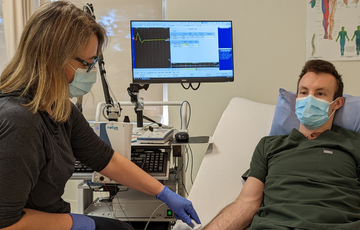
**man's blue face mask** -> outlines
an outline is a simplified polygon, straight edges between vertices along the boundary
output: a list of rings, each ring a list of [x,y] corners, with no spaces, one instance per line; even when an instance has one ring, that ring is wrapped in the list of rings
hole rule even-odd
[[[295,112],[301,124],[305,126],[307,128],[311,130],[314,130],[320,127],[327,122],[330,117],[334,114],[335,110],[332,112],[330,116],[328,116],[329,106],[331,104],[335,102],[338,98],[336,99],[332,102],[331,103],[325,100],[319,99],[311,95],[309,95],[309,96],[301,98],[297,98],[296,101]]]
[[[76,71],[70,64],[68,65],[75,70],[75,75],[73,81],[69,85],[70,97],[78,97],[84,95],[90,91],[93,85],[96,81],[97,74],[97,70],[94,68],[88,72],[86,71],[88,70],[79,68]]]

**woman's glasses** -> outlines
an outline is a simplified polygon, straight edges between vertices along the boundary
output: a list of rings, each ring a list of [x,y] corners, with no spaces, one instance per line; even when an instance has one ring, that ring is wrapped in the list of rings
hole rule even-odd
[[[77,57],[73,58],[78,61],[84,65],[89,67],[88,68],[86,71],[87,72],[88,72],[94,67],[98,60],[98,57],[94,57],[94,59],[93,63],[89,63]]]

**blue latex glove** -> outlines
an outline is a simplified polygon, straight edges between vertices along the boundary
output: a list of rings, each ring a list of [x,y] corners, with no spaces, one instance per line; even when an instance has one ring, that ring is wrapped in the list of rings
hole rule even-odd
[[[173,211],[174,211],[177,216],[178,217],[184,222],[189,225],[192,225],[190,217],[195,220],[196,224],[201,224],[199,218],[190,201],[179,195],[170,190],[168,187],[164,186],[164,188],[162,191],[156,198],[162,201]]]
[[[95,225],[95,221],[92,219],[84,215],[78,214],[69,213],[73,220],[73,224],[71,229],[69,230],[94,230],[96,229]]]

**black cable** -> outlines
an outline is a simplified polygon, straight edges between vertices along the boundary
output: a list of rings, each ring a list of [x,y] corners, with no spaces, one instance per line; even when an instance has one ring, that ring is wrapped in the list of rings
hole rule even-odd
[[[130,88],[129,86],[127,89],[127,90],[129,97],[130,95],[131,101],[132,102],[136,102],[137,100],[137,96],[134,94],[133,93]]]
[[[119,117],[121,117],[121,113],[123,109],[122,108],[119,102],[117,102],[119,109]]]
[[[198,83],[198,86],[195,88],[193,87],[191,83],[190,82],[190,87],[194,90],[200,89],[199,88],[201,83]]]
[[[189,195],[186,189],[186,185],[185,187],[184,183],[182,183],[185,193],[186,191],[187,197]]]
[[[90,182],[91,184],[91,180],[86,180],[86,183],[91,190],[94,191],[95,191],[95,189],[91,187]]]
[[[188,87],[184,87],[186,86],[182,83],[181,82],[182,87],[186,90],[187,90],[191,87],[194,91],[195,90],[199,89],[201,83],[198,83],[197,87],[193,87],[191,82],[190,84],[189,82],[189,86]]]
[[[115,194],[110,200],[110,198],[105,201],[105,203],[107,206],[110,212],[111,213],[112,213],[114,218],[117,220],[125,227],[123,223],[120,219],[115,216],[115,212],[113,208],[114,206],[113,204],[115,196],[117,200],[119,205],[127,220],[131,227],[133,227],[131,223],[131,222],[126,214],[124,209],[123,208],[117,195]],[[104,192],[105,190],[110,193],[110,190],[109,192],[108,188],[104,182],[104,184],[101,188],[102,188]],[[124,190],[121,190],[117,185],[113,185],[117,187],[117,191],[120,192],[128,191],[130,189],[128,188]],[[108,205],[109,201],[112,205],[111,204],[112,208]],[[102,193],[100,193],[102,198],[105,198],[102,195]],[[111,197],[111,194],[110,195]]]
[[[160,127],[164,126],[160,123],[159,123],[152,119],[144,115],[143,114],[143,118],[151,122],[156,124]]]
[[[122,206],[118,197],[117,195],[116,197],[117,201],[119,205],[127,220],[130,225],[130,226],[134,228],[131,223],[131,222]],[[113,216],[122,223],[122,221],[115,216],[114,209],[113,210]],[[114,205],[113,206],[114,208]]]
[[[191,87],[190,86],[191,83],[190,82],[188,87],[185,87],[183,83],[181,83],[182,87],[186,90],[187,90]]]

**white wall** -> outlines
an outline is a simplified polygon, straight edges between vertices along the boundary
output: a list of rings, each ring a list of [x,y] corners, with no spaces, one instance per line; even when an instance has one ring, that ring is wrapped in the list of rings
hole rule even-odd
[[[169,85],[169,100],[186,100],[190,102],[192,109],[192,116],[190,126],[190,135],[212,135],[223,111],[232,97],[241,97],[263,103],[276,104],[279,87],[296,91],[296,84],[299,73],[306,60],[305,55],[306,9],[309,0],[278,0],[274,1],[256,0],[228,0],[224,1],[214,0],[167,0],[166,11],[166,18],[175,20],[198,19],[229,19],[233,21],[234,45],[234,54],[235,79],[234,83],[212,83],[202,84],[197,91],[185,90],[179,85],[175,84]],[[345,88],[345,93],[360,96],[358,88],[360,81],[360,61],[350,61],[348,62],[333,62],[343,77]],[[178,110],[170,110],[170,123],[176,126],[179,122]],[[201,148],[196,154],[194,173],[197,171],[205,150]],[[186,184],[190,189],[189,179]]]

